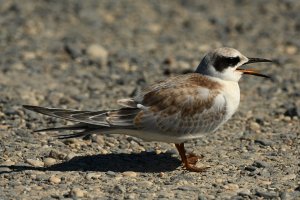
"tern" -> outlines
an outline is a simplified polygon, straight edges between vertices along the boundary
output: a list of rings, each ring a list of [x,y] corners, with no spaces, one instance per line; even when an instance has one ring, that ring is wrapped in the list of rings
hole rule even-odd
[[[44,129],[37,131],[49,131],[80,130],[73,134],[61,135],[61,138],[81,137],[93,134],[124,134],[140,138],[147,141],[157,141],[169,143],[174,143],[178,151],[185,169],[194,172],[204,172],[208,167],[197,167],[196,164],[200,157],[192,153],[187,155],[184,147],[184,143],[190,140],[197,139],[205,134],[209,134],[214,132],[223,124],[228,121],[237,110],[240,102],[240,90],[238,82],[244,74],[259,76],[268,78],[269,76],[262,74],[256,70],[242,67],[250,63],[267,62],[272,62],[271,60],[260,58],[252,58],[242,55],[238,50],[226,47],[222,47],[207,53],[198,66],[195,72],[182,75],[174,76],[153,84],[147,87],[134,98],[121,99],[117,101],[121,108],[113,110],[91,111],[85,111],[50,108],[28,105],[23,105],[26,109],[50,116],[64,119],[75,122],[75,124],[68,126]]]

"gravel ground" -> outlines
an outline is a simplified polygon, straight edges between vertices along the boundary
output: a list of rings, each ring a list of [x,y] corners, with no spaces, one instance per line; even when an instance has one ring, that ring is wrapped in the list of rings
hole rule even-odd
[[[300,84],[299,80],[300,74],[300,1],[293,0],[261,1],[244,0],[236,1],[153,1],[82,1],[78,0],[58,1],[22,1],[3,0],[0,9],[0,170],[0,199],[92,199],[224,199],[300,199],[300,147]],[[240,81],[241,91],[241,105],[234,117],[216,133],[187,143],[188,150],[205,156],[199,165],[211,167],[206,173],[194,173],[183,170],[173,144],[149,142],[123,135],[100,135],[82,139],[59,140],[50,134],[32,132],[32,130],[67,123],[60,120],[25,111],[20,105],[25,104],[78,109],[98,109],[117,108],[116,99],[135,95],[145,85],[172,75],[192,72],[206,52],[220,46],[234,47],[249,57],[262,57],[274,59],[274,64],[259,64],[262,71],[273,76],[271,80],[255,77],[245,77]]]

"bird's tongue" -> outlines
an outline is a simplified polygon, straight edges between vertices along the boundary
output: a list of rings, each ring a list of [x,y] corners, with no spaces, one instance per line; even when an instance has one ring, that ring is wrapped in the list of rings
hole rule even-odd
[[[258,70],[252,69],[245,69],[237,68],[236,70],[243,72],[243,74],[248,74],[252,75],[259,76],[267,78],[270,78],[270,76],[260,73]]]

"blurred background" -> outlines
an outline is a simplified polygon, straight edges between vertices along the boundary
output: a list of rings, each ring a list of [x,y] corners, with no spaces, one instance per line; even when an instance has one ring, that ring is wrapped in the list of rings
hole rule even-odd
[[[165,153],[174,147],[168,144],[139,142],[145,146],[141,149],[126,136],[101,137],[105,140],[93,140],[90,149],[77,141],[80,148],[76,149],[46,135],[32,134],[32,130],[51,125],[56,125],[62,121],[23,111],[21,104],[28,104],[54,107],[92,110],[97,109],[117,108],[116,99],[134,96],[146,85],[173,75],[193,72],[207,51],[224,46],[236,48],[246,56],[268,58],[274,60],[273,64],[265,63],[252,66],[273,77],[269,80],[257,77],[244,77],[241,81],[241,102],[240,109],[231,121],[216,135],[191,143],[190,148],[207,154],[209,164],[223,163],[225,168],[234,171],[247,165],[251,165],[252,160],[263,160],[273,166],[275,171],[264,173],[258,170],[260,175],[228,181],[231,177],[221,168],[212,171],[217,173],[209,174],[210,180],[205,180],[206,185],[201,186],[205,198],[212,198],[224,193],[228,194],[228,188],[212,187],[212,184],[223,185],[237,182],[238,186],[231,186],[235,192],[229,194],[228,199],[238,194],[238,189],[246,189],[247,196],[256,195],[257,188],[276,198],[282,193],[295,197],[299,194],[299,187],[296,176],[299,156],[300,78],[300,1],[292,0],[257,1],[251,0],[218,1],[178,0],[174,1],[94,0],[83,1],[79,0],[30,0],[24,1],[2,0],[0,10],[0,136],[3,154],[0,161],[23,165],[28,158],[44,160],[52,149],[57,149],[67,155],[71,152],[78,154],[117,153],[127,153],[155,149]],[[170,179],[170,176],[177,176],[181,171],[167,172],[165,177],[173,187],[180,179]],[[180,177],[199,188],[199,181],[193,177]],[[114,179],[110,184],[118,184],[126,188],[120,192],[123,196],[130,181],[121,183]],[[81,181],[81,175],[77,172],[72,174],[75,178],[73,183],[66,175],[68,182],[74,184]],[[30,177],[31,193],[40,194],[31,186],[40,182]],[[261,156],[277,152],[277,161]],[[26,182],[26,178],[21,181],[25,173],[18,173],[13,180]],[[146,174],[144,179],[157,180],[157,174]],[[69,192],[55,188],[58,197]],[[151,195],[160,189],[147,186]],[[13,182],[11,173],[2,183]],[[266,179],[271,184],[259,183],[259,177]],[[111,186],[105,186],[102,193],[106,196]],[[101,180],[109,180],[109,176],[101,172]],[[192,191],[188,195],[198,195],[199,190],[187,189]],[[85,188],[80,188],[93,197],[94,193]],[[182,196],[176,196],[183,199],[188,194],[182,188]],[[157,185],[164,188],[166,183],[157,181]],[[6,189],[2,194],[15,196]],[[58,156],[55,162],[64,162],[64,159]],[[165,191],[170,194],[174,193],[172,187]],[[243,153],[258,157],[242,157]],[[53,172],[46,172],[46,178],[53,175]],[[46,184],[49,190],[56,186]],[[287,163],[282,172],[282,163]],[[92,182],[90,188],[97,187]],[[119,142],[123,140],[131,141],[126,143]],[[280,181],[284,176],[287,182]],[[134,199],[143,196],[133,195]],[[112,145],[106,145],[107,139]],[[133,163],[136,158],[129,158]],[[119,168],[111,171],[120,172]],[[216,177],[221,177],[218,183]],[[129,168],[131,172],[136,168]],[[21,187],[20,191],[26,190]]]

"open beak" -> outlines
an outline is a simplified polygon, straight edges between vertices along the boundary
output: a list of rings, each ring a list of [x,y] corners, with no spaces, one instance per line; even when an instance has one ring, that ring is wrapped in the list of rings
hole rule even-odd
[[[245,69],[237,68],[236,70],[243,72],[243,74],[248,74],[252,75],[259,76],[267,78],[270,78],[270,76],[260,73],[258,70],[252,69]],[[247,62],[242,65],[244,65],[252,63],[265,62],[272,62],[272,61],[267,59],[261,58],[248,58],[248,61]]]

